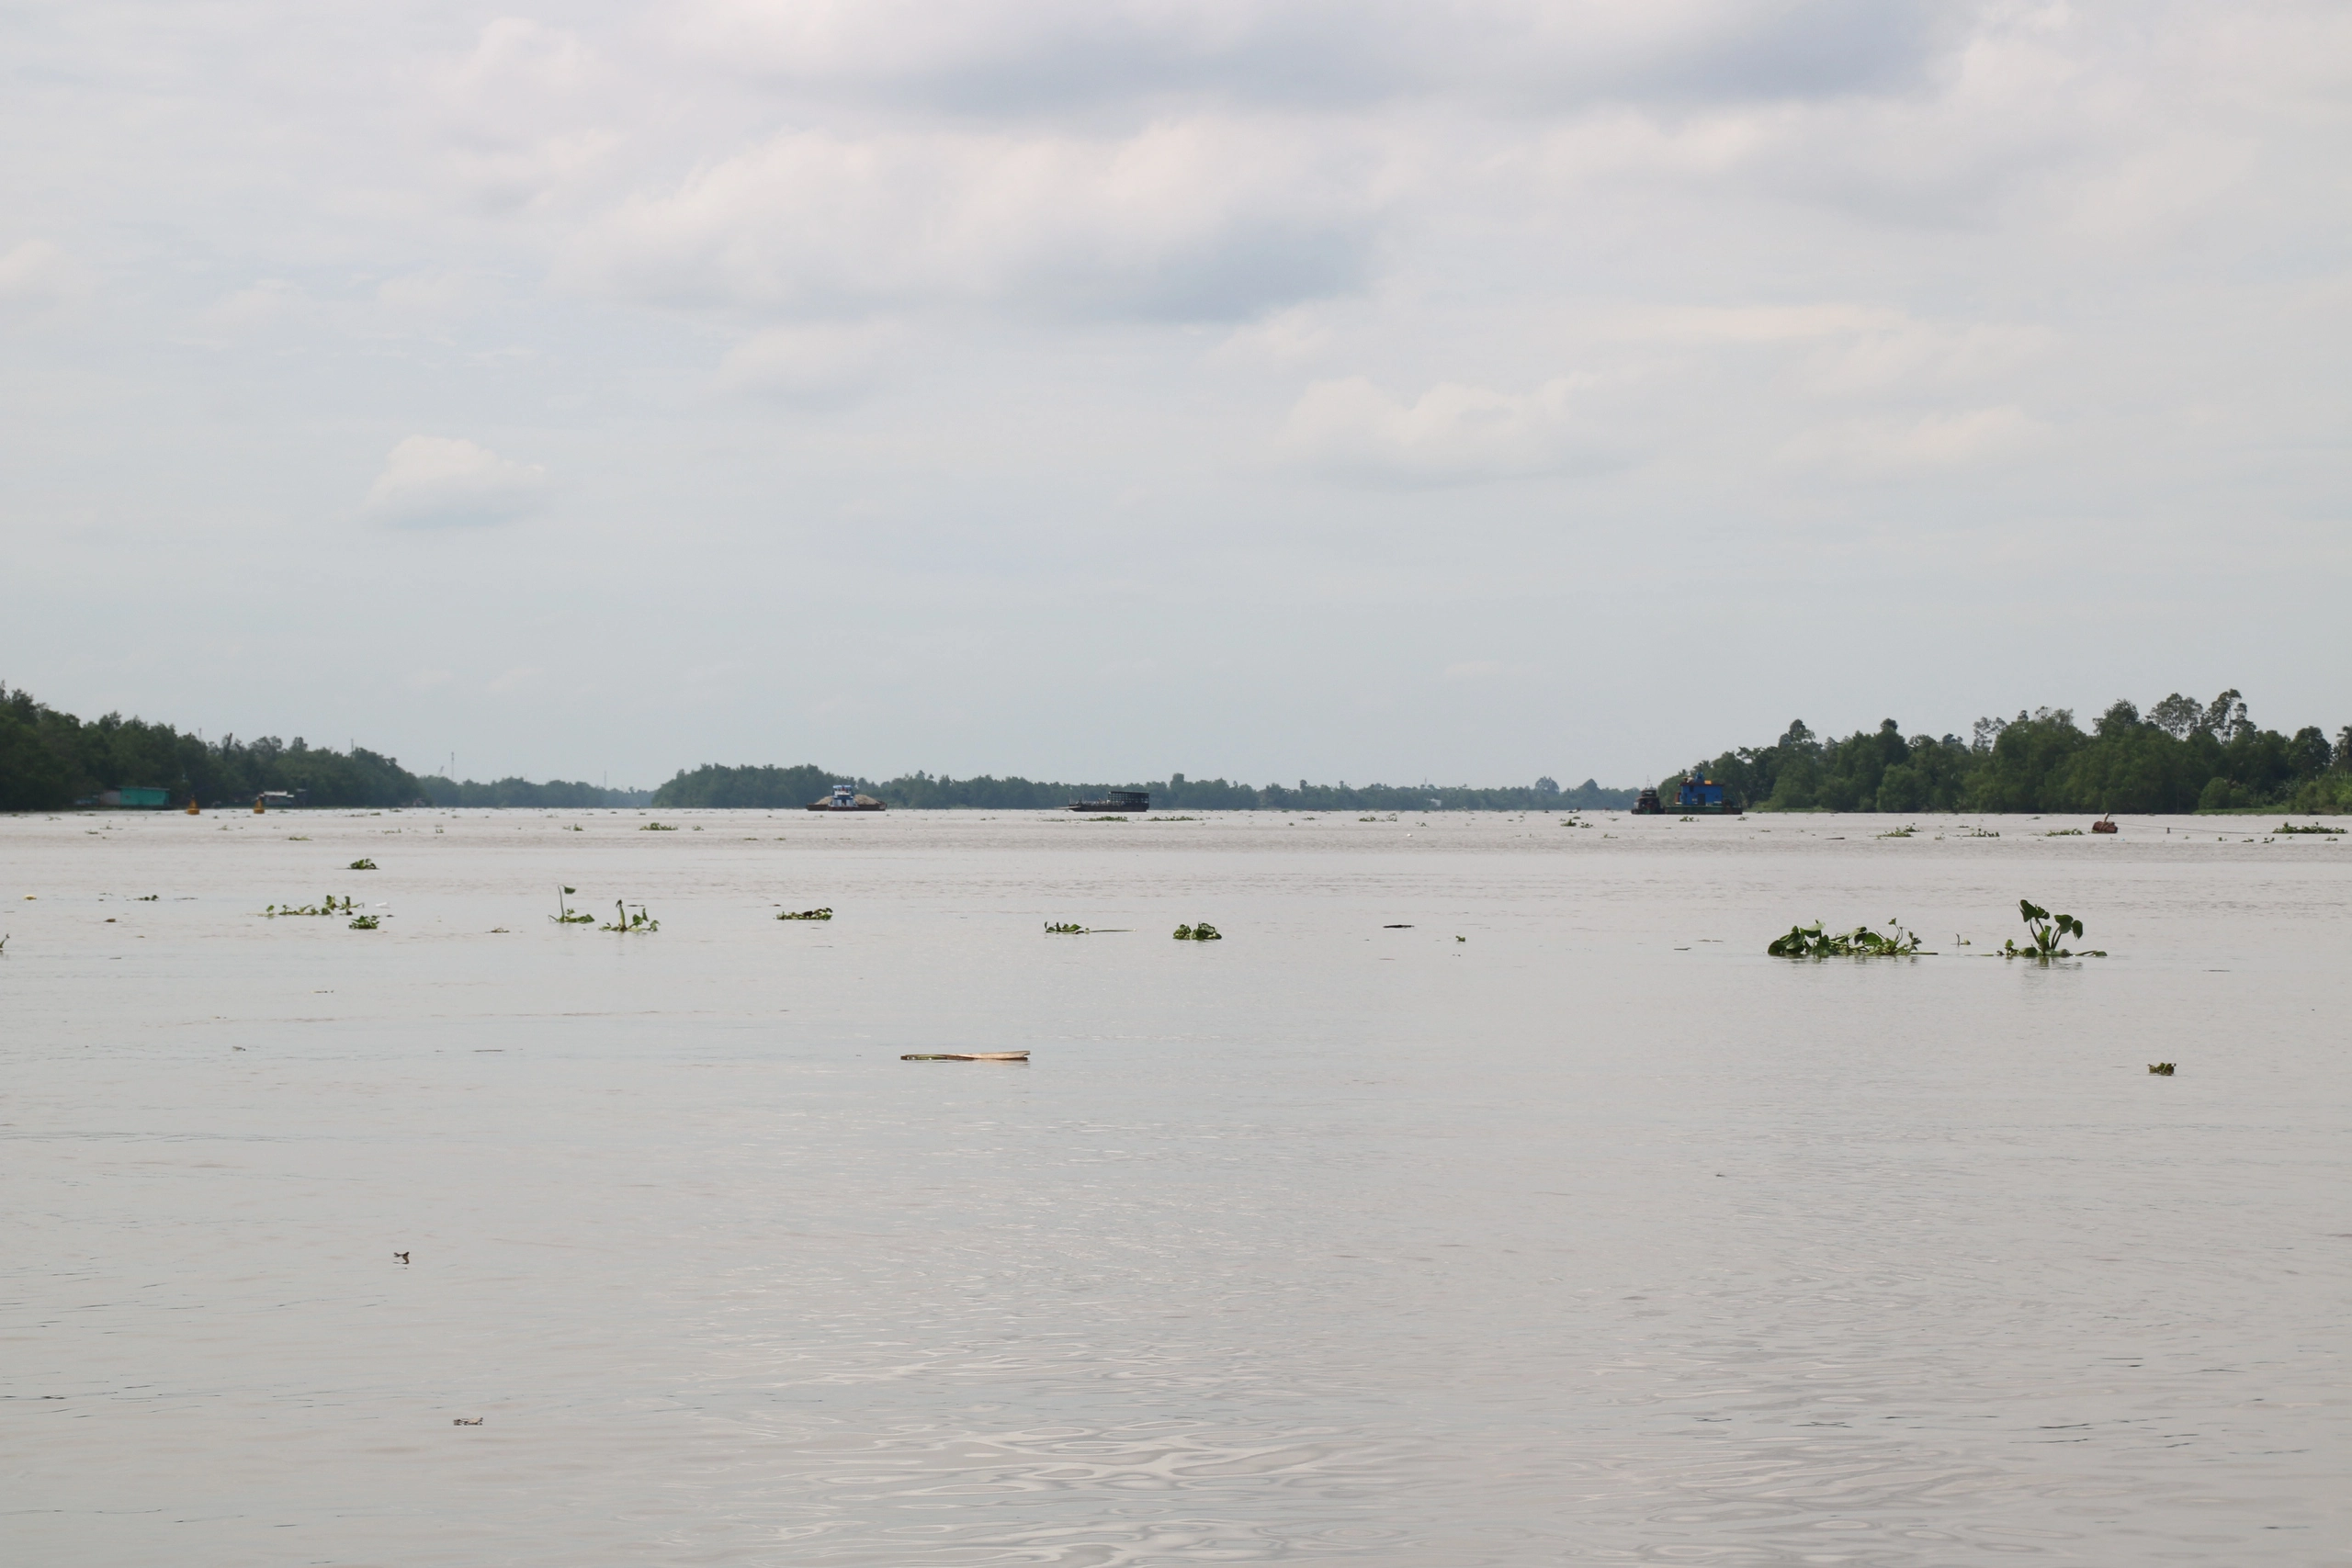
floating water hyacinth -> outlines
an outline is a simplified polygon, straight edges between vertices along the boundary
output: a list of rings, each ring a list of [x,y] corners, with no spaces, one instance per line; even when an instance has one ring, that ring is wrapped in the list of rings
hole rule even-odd
[[[1221,940],[1221,933],[1206,922],[1202,922],[1196,925],[1180,925],[1173,933],[1174,940],[1182,941],[1205,942]]]
[[[641,905],[634,911],[629,911],[622,901],[616,900],[616,915],[615,922],[600,925],[598,929],[605,931],[635,932],[650,932],[659,931],[659,922],[650,917],[645,907]]]
[[[379,869],[372,858],[363,857],[350,863],[347,869],[353,871],[374,871]]]
[[[372,914],[357,916],[349,922],[349,929],[357,930],[377,930],[379,926],[379,918]]]
[[[2082,921],[2064,913],[2054,915],[2029,900],[2019,900],[2020,916],[2029,927],[2029,944],[2020,947],[2011,939],[2006,939],[1999,955],[2007,958],[2024,958],[2045,963],[2054,959],[2107,955],[2103,949],[2073,953],[2058,944],[2068,936],[2080,939],[2086,934]]]
[[[833,911],[829,906],[806,910],[779,912],[775,918],[779,920],[811,921],[828,921],[833,918]]]
[[[571,925],[594,925],[596,918],[584,912],[574,912],[569,908],[566,897],[576,893],[576,888],[560,886],[559,905],[559,914],[549,919],[557,923]]]
[[[338,900],[334,895],[327,895],[320,904],[298,907],[289,904],[285,906],[270,905],[264,911],[266,918],[287,916],[319,917],[353,913],[356,908],[354,902],[348,896]]]
[[[1890,932],[1883,934],[1860,925],[1849,932],[1829,932],[1818,919],[1810,926],[1797,926],[1768,946],[1768,954],[1776,956],[1825,958],[1834,956],[1910,956],[1925,953],[1918,937],[1904,929],[1896,919],[1889,919]]]

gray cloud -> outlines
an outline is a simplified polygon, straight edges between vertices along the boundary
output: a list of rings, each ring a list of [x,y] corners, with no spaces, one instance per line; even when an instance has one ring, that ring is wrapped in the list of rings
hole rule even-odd
[[[368,494],[364,508],[372,517],[403,526],[472,526],[505,522],[536,509],[547,494],[546,468],[504,458],[469,440],[412,434],[393,446]]]
[[[1634,6],[1599,0],[1481,0],[1440,7],[1397,0],[1308,0],[1279,6],[1225,0],[1175,6],[1157,0],[989,0],[951,8],[909,0],[851,6],[707,0],[692,11],[692,36],[716,60],[795,87],[848,95],[871,94],[978,115],[1023,113],[1198,95],[1264,106],[1363,107],[1407,97],[1466,96],[1491,109],[1559,108],[1605,101],[1780,98],[1897,90],[1918,85],[1969,10],[1905,0],[1675,0]]]

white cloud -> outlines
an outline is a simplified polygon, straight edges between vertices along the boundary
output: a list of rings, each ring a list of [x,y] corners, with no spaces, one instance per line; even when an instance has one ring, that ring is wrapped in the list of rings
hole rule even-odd
[[[469,52],[432,73],[433,100],[447,165],[474,203],[497,212],[545,206],[564,195],[591,190],[628,141],[628,126],[643,112],[629,100],[639,88],[574,32],[509,16],[486,24]]]
[[[786,130],[696,172],[666,194],[629,199],[593,229],[569,261],[573,276],[637,298],[794,313],[863,312],[878,305],[1004,306],[1047,315],[1227,319],[1351,284],[1360,274],[1374,195],[1351,160],[1278,129],[1209,116],[1153,125],[1129,136],[948,130],[851,135],[831,130]]]
[[[227,344],[313,315],[314,303],[293,285],[282,279],[265,279],[212,302],[192,319],[185,340],[214,346]]]
[[[1917,418],[1867,417],[1807,430],[1783,447],[1783,458],[1796,464],[1880,476],[1960,468],[2023,457],[2044,446],[2052,434],[2049,427],[2013,406],[1998,406]]]
[[[83,302],[92,294],[91,283],[82,267],[61,247],[50,241],[36,239],[23,242],[0,254],[0,309],[35,314],[64,310]]]
[[[546,495],[547,479],[545,468],[512,461],[465,439],[412,435],[395,445],[368,495],[364,510],[382,521],[409,526],[474,525],[503,522],[532,511]]]
[[[718,373],[720,385],[729,390],[769,396],[790,401],[815,404],[846,401],[865,390],[904,349],[905,333],[891,322],[815,322],[774,328],[753,335],[728,352]]]
[[[1567,378],[1554,378],[1524,393],[1512,393],[1452,381],[1436,383],[1408,405],[1393,399],[1365,377],[1314,382],[1291,410],[1277,440],[1294,459],[1340,476],[1421,483],[1453,483],[1550,472],[1594,464],[1600,453],[1589,423],[1577,406],[1578,382]]]

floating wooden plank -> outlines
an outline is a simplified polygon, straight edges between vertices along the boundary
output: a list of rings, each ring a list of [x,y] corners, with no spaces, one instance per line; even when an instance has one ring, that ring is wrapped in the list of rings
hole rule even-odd
[[[904,1054],[900,1059],[910,1061],[974,1061],[1026,1062],[1030,1054],[1026,1050],[1015,1052],[967,1054]]]

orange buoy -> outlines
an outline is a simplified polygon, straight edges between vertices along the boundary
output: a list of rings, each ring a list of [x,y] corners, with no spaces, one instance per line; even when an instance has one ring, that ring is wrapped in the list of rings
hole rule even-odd
[[[190,800],[186,808],[186,815],[200,815],[200,808],[197,798],[192,795]]]
[[[262,798],[257,795],[253,807],[254,814],[265,814],[266,809]]]

